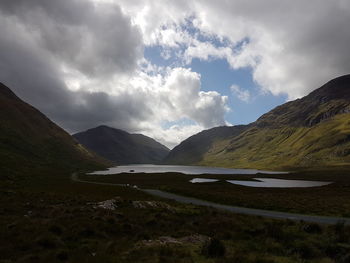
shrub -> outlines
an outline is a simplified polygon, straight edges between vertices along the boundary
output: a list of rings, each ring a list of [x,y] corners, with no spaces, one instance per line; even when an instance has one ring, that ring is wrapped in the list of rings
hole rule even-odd
[[[58,245],[57,239],[55,237],[48,235],[44,235],[40,237],[35,242],[41,247],[45,249],[53,249],[57,247]]]
[[[301,258],[306,259],[311,259],[320,255],[320,252],[318,248],[317,248],[312,244],[306,241],[298,241],[300,242],[296,242],[294,246],[293,252],[301,257]]]
[[[212,239],[211,239],[204,245],[202,250],[202,254],[208,257],[222,257],[225,255],[226,251],[226,249],[223,243],[219,240],[215,238],[214,238]]]
[[[61,251],[57,253],[56,258],[60,261],[67,261],[69,257],[68,258],[68,253],[65,251]]]
[[[258,258],[256,259],[255,259],[254,263],[274,263],[275,261],[271,259],[265,258]]]
[[[343,221],[339,221],[334,227],[335,237],[336,235],[336,241],[339,242],[343,243],[348,241],[350,238],[349,233],[349,229],[345,227],[345,222]]]
[[[265,229],[266,236],[273,238],[280,241],[286,239],[286,236],[281,226],[277,224],[270,222],[266,224]]]
[[[339,261],[339,263],[350,263],[350,254],[346,254],[346,255],[342,257]]]
[[[311,224],[307,224],[303,226],[303,230],[307,233],[314,234],[318,234],[322,233],[322,229],[320,225],[315,223],[309,223]]]
[[[50,232],[57,235],[61,235],[63,232],[62,227],[58,225],[52,225],[49,229]]]
[[[339,259],[343,257],[348,253],[348,247],[338,243],[331,242],[324,247],[325,254],[329,257],[333,259]]]

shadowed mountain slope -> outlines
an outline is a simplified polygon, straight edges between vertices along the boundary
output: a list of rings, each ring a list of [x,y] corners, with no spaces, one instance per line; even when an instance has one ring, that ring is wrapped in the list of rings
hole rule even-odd
[[[2,173],[11,174],[36,169],[48,167],[54,168],[58,167],[66,169],[74,170],[78,168],[89,168],[104,167],[108,164],[103,159],[88,151],[71,136],[61,128],[51,121],[42,113],[16,96],[8,87],[0,83],[0,162]]]
[[[73,135],[80,143],[101,156],[118,164],[135,164],[158,163],[168,154],[169,150],[168,148],[151,138],[140,134],[131,134],[124,131],[106,126],[100,126],[95,128]]]

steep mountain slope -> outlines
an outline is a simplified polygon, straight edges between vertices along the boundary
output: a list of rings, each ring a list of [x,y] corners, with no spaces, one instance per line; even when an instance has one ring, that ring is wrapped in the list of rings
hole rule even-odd
[[[299,167],[310,167],[342,165],[348,165],[350,161],[350,74],[332,80],[303,98],[279,106],[262,116],[239,134],[216,140],[200,161],[195,163],[205,165],[212,165],[216,166],[275,169],[289,169]]]
[[[347,75],[331,80],[320,88],[315,90],[308,95],[300,99],[286,103],[261,116],[255,123],[260,127],[292,126],[311,127],[338,114],[346,113],[350,113],[350,75]]]
[[[229,137],[236,136],[246,130],[250,126],[241,125],[230,127],[227,126],[217,127],[207,130],[201,132],[188,138],[173,149],[164,160],[163,163],[172,164],[191,164],[200,162],[203,158],[206,153],[208,152],[215,142]]]
[[[17,171],[27,171],[32,169],[48,167],[58,167],[68,169],[95,167],[103,167],[107,163],[87,150],[66,132],[51,121],[46,116],[36,109],[20,99],[7,87],[0,83],[0,164],[1,174],[9,173],[13,174]]]
[[[168,154],[169,150],[168,148],[149,137],[139,134],[130,134],[124,131],[104,126],[100,126],[95,128],[73,135],[78,141],[89,149],[95,152],[101,156],[118,164],[133,164],[158,163]]]

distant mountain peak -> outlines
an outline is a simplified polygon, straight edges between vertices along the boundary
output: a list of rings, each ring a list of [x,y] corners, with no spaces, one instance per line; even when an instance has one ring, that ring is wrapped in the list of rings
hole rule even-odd
[[[169,149],[155,140],[142,134],[131,134],[125,131],[104,125],[99,126],[73,135],[79,142],[89,149],[106,158],[118,164],[156,163],[159,163],[169,153]]]
[[[84,132],[115,132],[129,134],[129,133],[123,130],[112,127],[105,125],[99,125],[99,126],[92,128],[89,129]]]

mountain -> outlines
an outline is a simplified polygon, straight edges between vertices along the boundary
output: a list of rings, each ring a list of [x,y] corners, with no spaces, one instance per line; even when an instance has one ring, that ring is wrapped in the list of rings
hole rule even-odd
[[[229,137],[235,136],[241,133],[250,126],[244,125],[239,125],[237,126],[231,126],[233,127],[225,126],[217,127],[207,130],[205,130],[197,134],[190,137],[182,142],[171,151],[170,152],[163,161],[163,163],[172,164],[192,164],[200,162],[205,153],[207,153],[216,141],[219,141]]]
[[[95,128],[73,135],[79,142],[89,149],[93,151],[101,156],[118,164],[135,164],[158,163],[169,153],[169,149],[163,145],[151,138],[140,134],[131,134],[124,131],[106,126],[100,126]]]
[[[8,87],[0,82],[0,164],[1,170],[0,174],[12,174],[18,172],[24,172],[47,167],[56,168],[58,167],[71,170],[79,168],[105,167],[107,163],[103,160],[87,150],[66,132],[50,120],[42,113],[16,96]]]
[[[215,132],[223,128],[217,128],[211,135],[213,143],[205,152],[199,152],[199,156],[190,164],[248,168],[285,169],[326,166],[344,166],[350,164],[350,74],[332,80],[303,98],[288,102],[263,115],[256,121],[244,127],[241,126],[237,133],[224,135]],[[183,157],[187,156],[187,149],[191,147],[198,147],[207,141],[202,135],[212,131],[208,130],[193,136],[176,147],[168,154],[167,163],[183,163]]]

